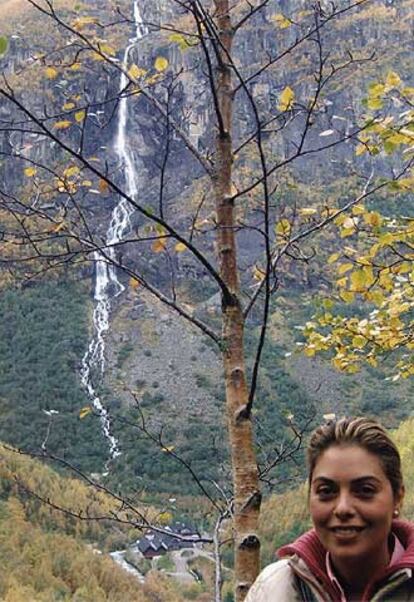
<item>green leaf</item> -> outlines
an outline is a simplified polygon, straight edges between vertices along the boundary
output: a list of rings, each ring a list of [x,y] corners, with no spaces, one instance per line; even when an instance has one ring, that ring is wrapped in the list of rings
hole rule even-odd
[[[6,54],[6,53],[8,49],[8,39],[4,36],[0,36],[0,57]]]

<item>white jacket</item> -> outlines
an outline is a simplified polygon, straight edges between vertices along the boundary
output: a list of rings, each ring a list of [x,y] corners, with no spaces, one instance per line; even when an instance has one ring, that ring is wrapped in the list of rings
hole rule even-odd
[[[283,547],[278,553],[283,559],[266,567],[261,573],[247,595],[245,602],[339,602],[340,594],[330,580],[326,572],[326,552],[314,530],[304,534],[292,544]],[[368,584],[364,598],[360,602],[414,602],[414,525],[405,521],[395,520],[392,525],[392,529],[405,549],[404,555],[396,564],[386,568],[380,579]]]
[[[303,560],[296,557],[289,559],[285,558],[269,565],[262,571],[246,597],[245,602],[301,602],[305,600],[317,602],[338,602],[339,598],[333,597],[325,591],[322,586],[310,572]],[[412,569],[406,568],[397,571],[379,588],[369,600],[369,602],[414,602],[414,585]],[[313,598],[303,598],[299,590],[294,576],[298,571],[306,582]]]

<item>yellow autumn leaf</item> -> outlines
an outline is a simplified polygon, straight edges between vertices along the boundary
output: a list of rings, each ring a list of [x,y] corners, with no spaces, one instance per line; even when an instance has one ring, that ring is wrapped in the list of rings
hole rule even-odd
[[[160,522],[162,524],[169,524],[171,521],[173,517],[171,513],[172,512],[165,511],[158,515],[158,522]]]
[[[389,274],[384,271],[383,270],[380,274],[379,279],[379,286],[389,292],[393,291],[394,285],[393,281]]]
[[[290,20],[285,16],[281,13],[277,13],[270,18],[274,21],[275,21],[279,28],[284,29],[289,27],[292,25],[292,21]]]
[[[57,190],[60,192],[65,192],[66,190],[66,185],[64,181],[59,179],[58,179],[56,183],[57,185]]]
[[[356,270],[351,274],[350,279],[352,287],[357,291],[361,291],[366,286],[367,280],[364,270],[360,269],[362,270]]]
[[[178,242],[175,246],[175,251],[179,253],[184,252],[187,248],[187,247],[184,243],[180,242]]]
[[[256,280],[260,282],[264,279],[265,275],[265,272],[259,268],[260,267],[255,266],[253,272],[253,278]]]
[[[155,84],[159,81],[162,76],[161,72],[158,72],[151,76],[146,78],[146,83],[147,85],[151,85]],[[140,93],[140,89],[138,87],[137,92],[138,93]]]
[[[45,72],[47,78],[53,80],[51,79],[55,79],[58,75],[58,72],[56,68],[52,67],[48,66],[50,67],[46,67]]]
[[[347,285],[348,277],[344,277],[342,278],[337,280],[336,282],[336,286],[340,288],[344,288]]]
[[[147,72],[146,70],[139,67],[135,64],[132,64],[128,71],[128,76],[132,79],[138,79],[145,76]]]
[[[78,123],[82,122],[85,118],[86,112],[83,110],[82,110],[75,113],[75,119],[77,123]]]
[[[76,71],[80,70],[82,65],[81,64],[80,62],[74,62],[70,67],[71,70]]]
[[[71,102],[67,102],[62,106],[63,110],[67,110],[68,111],[74,108],[75,108],[75,103]]]
[[[360,156],[367,152],[368,150],[368,146],[365,144],[358,144],[355,149],[355,154],[356,156]]]
[[[279,99],[278,108],[281,111],[286,111],[292,108],[295,98],[295,94],[293,90],[288,86],[282,91],[282,92]]]
[[[177,33],[172,33],[174,34],[169,35],[169,41],[178,44],[181,51],[185,52],[190,48],[198,43],[196,38]]]
[[[93,184],[91,180],[83,180],[81,184],[82,186],[87,187],[92,187]]]
[[[160,253],[164,251],[166,247],[166,239],[164,238],[160,239],[158,239],[153,242],[152,246],[152,250],[156,253]]]
[[[383,304],[384,300],[384,296],[382,292],[377,290],[378,291],[369,291],[367,295],[367,299],[375,304],[375,305],[380,306]]]
[[[347,216],[343,214],[339,214],[334,220],[334,224],[338,226],[341,226],[344,222],[346,220]]]
[[[106,43],[100,43],[99,46],[100,51],[109,56],[111,56],[111,57],[116,55],[116,52],[114,48],[108,44]]]
[[[374,272],[371,266],[369,265],[370,266],[365,265],[362,269],[362,271],[364,275],[365,281],[365,285],[367,288],[371,286],[375,281],[375,277]]]
[[[136,290],[141,285],[140,281],[135,278],[136,277],[131,277],[129,281],[129,284],[132,289]]]
[[[167,447],[163,447],[162,450],[165,453],[170,453],[174,451],[175,447],[176,446],[165,446]]]
[[[80,171],[79,167],[77,166],[70,166],[64,170],[64,175],[68,178],[78,174]]]
[[[65,129],[69,128],[72,124],[72,122],[68,120],[63,120],[55,123],[53,127],[58,130]]]
[[[342,275],[346,273],[354,267],[352,263],[343,263],[338,266],[337,271],[339,275]]]
[[[360,215],[365,213],[366,211],[365,207],[362,205],[355,205],[352,209],[352,214],[355,215]]]
[[[157,57],[154,63],[154,67],[156,71],[161,72],[165,71],[168,68],[169,64],[168,60],[164,57]]]
[[[357,262],[359,265],[370,266],[372,265],[372,258],[368,256],[361,256],[357,258]]]
[[[92,53],[91,58],[96,61],[104,61],[106,60],[104,55],[97,51]]]
[[[360,335],[357,335],[353,337],[352,341],[352,345],[357,348],[360,349],[361,349],[367,344],[367,340],[364,336]]]
[[[353,302],[355,298],[355,294],[353,292],[344,290],[339,293],[340,298],[347,303],[351,303]]]
[[[300,208],[299,211],[300,215],[305,217],[313,215],[317,213],[317,211],[315,208],[309,207],[303,207],[305,208]]]
[[[344,220],[342,224],[343,228],[348,229],[355,228],[357,224],[358,220],[358,218],[347,216]]]
[[[367,106],[370,110],[374,110],[381,109],[383,106],[383,101],[381,98],[377,97],[371,97],[373,98],[368,98],[367,102]]]
[[[165,227],[161,224],[157,223],[156,225],[155,223],[155,230],[160,236],[164,236],[166,233],[166,231]]]
[[[86,406],[82,408],[79,413],[79,418],[82,419],[83,419],[92,412],[92,408],[90,406]]]
[[[277,224],[275,228],[276,234],[283,237],[287,237],[290,235],[291,231],[291,225],[288,219],[281,219]]]
[[[335,262],[339,259],[340,255],[340,253],[334,253],[330,255],[327,261],[329,265]]]
[[[33,167],[26,167],[24,170],[24,172],[25,176],[30,177],[36,176],[37,170],[36,168],[32,166]]]
[[[340,236],[341,238],[345,238],[351,236],[355,233],[356,229],[354,228],[342,228],[340,232]]]
[[[377,212],[369,212],[364,214],[364,220],[367,225],[371,225],[373,227],[377,227],[381,226],[382,223],[382,219],[381,215]]]
[[[398,74],[392,71],[391,71],[387,73],[386,82],[386,86],[390,88],[393,88],[401,84],[401,79]]]
[[[98,183],[98,188],[100,193],[104,194],[108,191],[109,187],[109,185],[107,181],[101,178]]]
[[[404,261],[399,265],[395,267],[395,273],[400,274],[406,274],[410,272],[411,272],[412,267],[410,262],[406,261]]]
[[[64,221],[62,221],[52,228],[51,232],[56,233],[60,232],[65,226],[66,225]]]
[[[373,82],[369,86],[369,95],[371,96],[375,96],[377,97],[383,95],[385,92],[385,85],[386,84]]]
[[[80,31],[86,26],[98,23],[98,19],[96,17],[88,16],[83,16],[77,18],[73,21],[72,26],[75,30]]]

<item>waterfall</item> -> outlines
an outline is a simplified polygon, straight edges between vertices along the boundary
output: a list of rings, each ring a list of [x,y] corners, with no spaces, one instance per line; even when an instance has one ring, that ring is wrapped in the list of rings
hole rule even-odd
[[[122,293],[125,288],[119,280],[114,266],[111,262],[115,257],[115,249],[130,227],[130,219],[133,209],[123,197],[114,208],[106,235],[106,245],[105,256],[98,251],[94,253],[93,258],[95,266],[95,284],[94,295],[95,305],[93,315],[94,334],[91,340],[87,351],[82,359],[81,378],[82,385],[86,390],[94,408],[100,415],[102,430],[108,442],[110,459],[117,457],[120,453],[117,440],[112,433],[110,415],[102,403],[93,383],[93,371],[97,371],[102,379],[105,368],[105,335],[109,328],[111,301]],[[138,183],[134,167],[134,159],[127,136],[127,130],[129,107],[129,97],[124,92],[128,82],[127,74],[129,55],[131,50],[147,32],[142,20],[137,0],[134,0],[133,10],[135,27],[135,35],[130,39],[125,51],[122,64],[123,72],[120,79],[119,92],[118,121],[114,149],[125,174],[125,192],[132,198],[136,198],[138,190]]]

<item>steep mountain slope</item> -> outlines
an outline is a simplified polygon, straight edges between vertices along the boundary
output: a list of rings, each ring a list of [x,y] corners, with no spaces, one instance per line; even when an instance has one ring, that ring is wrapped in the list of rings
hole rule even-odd
[[[74,479],[63,478],[49,468],[14,451],[0,446],[0,556],[2,564],[2,577],[0,581],[0,598],[6,602],[49,602],[57,600],[83,602],[151,602],[155,595],[160,602],[172,601],[177,602],[182,599],[171,584],[164,582],[160,575],[155,581],[150,576],[145,586],[138,582],[136,578],[126,573],[101,551],[124,545],[131,536],[125,528],[112,529],[110,522],[100,520],[82,521],[74,519],[69,513],[82,511],[84,516],[109,515],[114,506],[110,499]],[[40,503],[39,499],[29,494],[32,490],[50,500],[49,505]],[[67,513],[60,512],[52,508],[52,504],[68,509]]]

